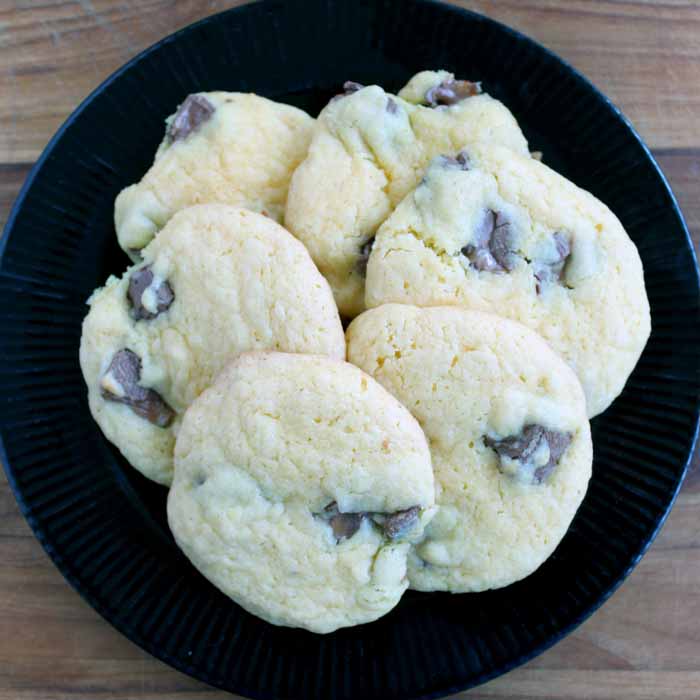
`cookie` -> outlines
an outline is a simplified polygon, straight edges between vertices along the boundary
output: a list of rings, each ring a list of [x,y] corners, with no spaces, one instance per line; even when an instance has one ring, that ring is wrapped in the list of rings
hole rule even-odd
[[[319,268],[329,281],[342,316],[353,317],[364,309],[365,268],[374,233],[398,203],[419,181],[427,164],[433,156],[444,151],[454,151],[475,141],[504,144],[526,154],[527,144],[514,118],[503,104],[483,93],[479,84],[455,80],[451,74],[442,71],[420,73],[395,97],[376,85],[366,87],[346,82],[346,94],[334,98],[321,113],[317,121],[308,155],[292,176],[284,223],[307,247]]]
[[[428,444],[418,424],[406,409],[370,377],[352,365],[323,357],[277,353],[246,353],[230,364],[186,412],[176,443],[174,480],[168,499],[168,520],[178,545],[204,576],[248,611],[276,625],[301,627],[320,633],[374,620],[394,607],[407,587],[406,560],[411,540],[420,538],[432,512],[434,488]]]
[[[322,354],[343,360],[345,353],[343,332],[329,286],[317,270],[303,246],[282,227],[263,215],[225,205],[198,205],[176,213],[160,233],[142,252],[144,261],[128,269],[121,279],[113,277],[89,299],[90,310],[83,324],[80,360],[93,416],[107,438],[117,446],[129,462],[149,478],[166,485],[171,481],[174,442],[184,410],[210,383],[227,362],[243,351],[266,349]]]
[[[422,183],[408,195],[379,229],[367,269],[366,302],[369,308],[392,302],[431,306],[446,304],[495,313],[523,323],[543,336],[576,372],[586,393],[589,417],[602,412],[622,390],[645,345],[650,332],[650,314],[639,253],[616,217],[604,204],[536,160],[501,147],[473,145],[456,156],[439,156],[433,161]]]
[[[176,212],[193,204],[222,203],[248,208],[281,222],[291,174],[305,156],[311,137],[314,120],[301,110],[251,94],[220,92],[191,94],[168,119],[165,137],[156,154],[154,163],[139,183],[129,186],[118,195],[115,204],[115,225],[119,244],[134,260],[138,260],[138,251],[145,246]]]
[[[584,496],[591,473],[592,447],[583,391],[574,373],[537,334],[520,324],[493,315],[450,307],[423,308],[391,304],[367,311],[352,322],[347,333],[349,360],[368,372],[404,404],[419,421],[430,444],[436,483],[436,513],[409,558],[410,587],[420,590],[477,591],[505,586],[532,573],[548,558],[566,532]]]

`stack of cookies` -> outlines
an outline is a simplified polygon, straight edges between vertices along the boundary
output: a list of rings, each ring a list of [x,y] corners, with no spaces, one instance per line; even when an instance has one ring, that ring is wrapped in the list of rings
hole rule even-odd
[[[475,84],[443,71],[426,71],[415,75],[398,94],[349,82],[315,119],[295,108],[249,94],[219,92],[190,95],[167,121],[166,134],[149,171],[115,200],[115,224],[119,243],[133,262],[121,278],[112,277],[91,296],[79,354],[92,414],[105,435],[138,471],[169,488],[167,517],[177,543],[200,573],[244,608],[270,622],[324,633],[376,619],[392,610],[406,590],[472,592],[509,585],[538,569],[564,536],[586,492],[593,462],[589,419],[606,409],[623,388],[649,337],[650,318],[640,257],[617,218],[604,204],[539,162],[509,110]]]

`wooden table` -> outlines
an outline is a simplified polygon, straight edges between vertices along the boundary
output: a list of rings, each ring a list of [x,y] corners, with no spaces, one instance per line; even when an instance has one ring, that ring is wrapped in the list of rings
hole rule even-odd
[[[693,469],[662,533],[628,581],[598,613],[560,644],[520,669],[459,697],[480,698],[517,698],[693,700],[700,698],[700,469]],[[518,28],[554,50],[594,81],[632,120],[654,152],[677,194],[697,245],[700,228],[700,5],[697,0],[523,0],[479,0],[463,4]],[[52,134],[83,97],[126,60],[163,36],[195,20],[239,3],[211,0],[0,0],[0,225],[4,222],[25,176]],[[0,700],[96,698],[205,700],[227,697],[153,659],[116,632],[73,591],[50,562],[20,514],[5,479],[0,479]]]

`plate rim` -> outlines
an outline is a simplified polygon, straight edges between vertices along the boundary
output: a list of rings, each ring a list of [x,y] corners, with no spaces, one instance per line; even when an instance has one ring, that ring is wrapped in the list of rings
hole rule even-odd
[[[478,686],[505,674],[542,654],[570,634],[597,611],[617,591],[650,548],[668,518],[686,478],[700,436],[700,393],[695,398],[694,412],[695,422],[687,457],[665,508],[656,520],[651,533],[619,577],[587,608],[554,634],[528,652],[475,677],[465,684],[447,685],[427,693],[409,696],[414,700],[433,700]],[[451,12],[461,18],[470,18],[488,24],[556,61],[609,111],[610,117],[618,119],[632,136],[659,178],[659,185],[669,197],[671,209],[683,234],[693,270],[693,280],[696,291],[700,296],[700,271],[697,254],[684,216],[668,180],[651,151],[629,119],[618,106],[581,72],[555,52],[524,33],[486,15],[463,7],[438,0],[411,0],[416,5]],[[99,615],[122,635],[152,656],[173,668],[211,686],[233,693],[222,680],[180,660],[146,639],[116,612],[110,612],[84,585],[57,551],[34,516],[18,485],[0,433],[0,461],[14,497],[22,514],[36,538],[65,580]],[[52,136],[31,168],[12,206],[0,238],[0,264],[3,260],[7,244],[28,193],[40,171],[65,133],[96,98],[116,80],[151,53],[206,24],[215,23],[244,12],[253,5],[279,6],[280,0],[254,0],[201,18],[163,37],[138,53],[112,73],[94,88],[67,117]],[[257,700],[277,700],[277,696],[240,684],[235,693]],[[290,4],[304,5],[305,0],[285,0]],[[333,0],[319,0],[325,4]]]

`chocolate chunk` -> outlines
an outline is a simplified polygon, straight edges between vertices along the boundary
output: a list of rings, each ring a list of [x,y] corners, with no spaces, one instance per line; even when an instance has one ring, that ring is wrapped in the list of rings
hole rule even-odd
[[[331,98],[330,102],[334,102],[362,89],[365,86],[359,83],[352,81],[344,81],[343,88],[344,92],[338,94]],[[388,110],[388,104],[387,107]]]
[[[482,92],[480,83],[463,80],[445,80],[439,84],[430,88],[425,94],[425,101],[428,106],[433,107],[444,105],[448,106],[453,105],[471,96],[477,95]]]
[[[474,231],[474,244],[468,244],[462,248],[461,253],[469,259],[473,267],[481,271],[501,271],[500,267],[491,253],[489,246],[491,236],[495,227],[495,213],[488,209]]]
[[[398,103],[390,97],[387,99],[386,110],[388,113],[394,115],[399,111]]]
[[[561,458],[570,445],[573,436],[567,432],[544,430],[544,437],[549,445],[550,457],[549,462],[537,468],[534,473],[534,481],[539,484],[546,480],[558,464]]]
[[[500,440],[496,440],[488,437],[484,437],[485,444],[495,450],[501,459],[506,458],[520,463],[521,472],[525,474],[532,469],[531,483],[539,484],[546,480],[558,464],[564,453],[570,444],[573,437],[571,433],[549,430],[540,425],[531,424],[526,426],[520,434]],[[549,458],[546,463],[535,468],[532,462],[535,455],[545,445],[549,450]]]
[[[352,537],[360,528],[364,518],[371,516],[372,520],[381,528],[385,536],[390,539],[399,539],[412,529],[418,520],[420,513],[420,507],[416,506],[390,514],[357,512],[347,513],[342,513],[338,510],[337,503],[333,501],[325,507],[323,513],[318,516],[325,520],[331,525],[337,544]]]
[[[366,514],[364,513],[342,513],[338,510],[337,503],[333,501],[325,507],[321,517],[327,519],[332,529],[337,543],[341,542],[352,537],[360,528],[362,521]]]
[[[489,243],[489,247],[493,256],[498,264],[507,271],[511,271],[515,265],[515,252],[512,248],[514,235],[513,234],[512,225],[501,212],[496,212],[494,227]]]
[[[338,543],[350,538],[358,531],[361,525],[364,515],[360,513],[340,513],[330,518],[330,524],[337,542]]]
[[[361,276],[366,276],[367,265],[375,240],[375,236],[372,236],[361,246],[359,256],[357,262],[357,270]]]
[[[418,520],[420,512],[420,506],[414,506],[410,508],[396,512],[387,516],[382,524],[385,536],[391,539],[397,539],[403,536],[412,529]]]
[[[351,94],[360,90],[364,87],[364,85],[354,81],[344,81],[343,87],[345,94]]]
[[[127,405],[138,415],[159,427],[168,427],[175,417],[175,413],[156,391],[139,385],[141,373],[141,360],[132,350],[122,349],[115,354],[102,380],[102,397],[108,400]],[[117,385],[119,393],[115,393],[105,385],[108,377],[111,385]]]
[[[170,307],[174,299],[174,294],[168,282],[164,281],[153,287],[156,304],[156,311],[152,312],[143,306],[143,295],[146,290],[153,285],[154,276],[150,265],[131,272],[127,294],[127,296],[132,308],[132,315],[135,320],[151,320]]]
[[[542,286],[549,283],[561,281],[562,276],[566,262],[571,253],[571,248],[568,240],[561,232],[554,232],[553,237],[555,244],[556,256],[553,260],[545,261],[537,260],[533,262],[533,273],[536,279],[536,290],[538,294],[541,293]]]
[[[539,425],[533,424],[525,427],[520,434],[500,440],[494,440],[490,438],[485,438],[485,443],[497,451],[499,455],[523,462],[527,462],[533,455],[539,447],[544,434],[544,428]]]
[[[186,139],[191,133],[195,131],[212,116],[215,110],[215,106],[205,97],[201,95],[194,94],[188,96],[178,109],[167,129],[167,138],[171,143]]]
[[[513,226],[502,213],[487,210],[484,216],[477,226],[474,236],[474,243],[466,245],[461,251],[470,261],[473,267],[480,271],[500,272],[505,271],[510,272],[515,266],[517,254],[514,248],[514,235]]]
[[[441,155],[438,160],[442,166],[446,168],[453,168],[459,170],[465,171],[469,170],[470,165],[469,161],[469,157],[466,151],[461,151],[455,156]]]
[[[564,260],[569,256],[571,252],[570,244],[568,240],[563,234],[559,232],[555,232],[553,235],[558,253],[562,262]]]

